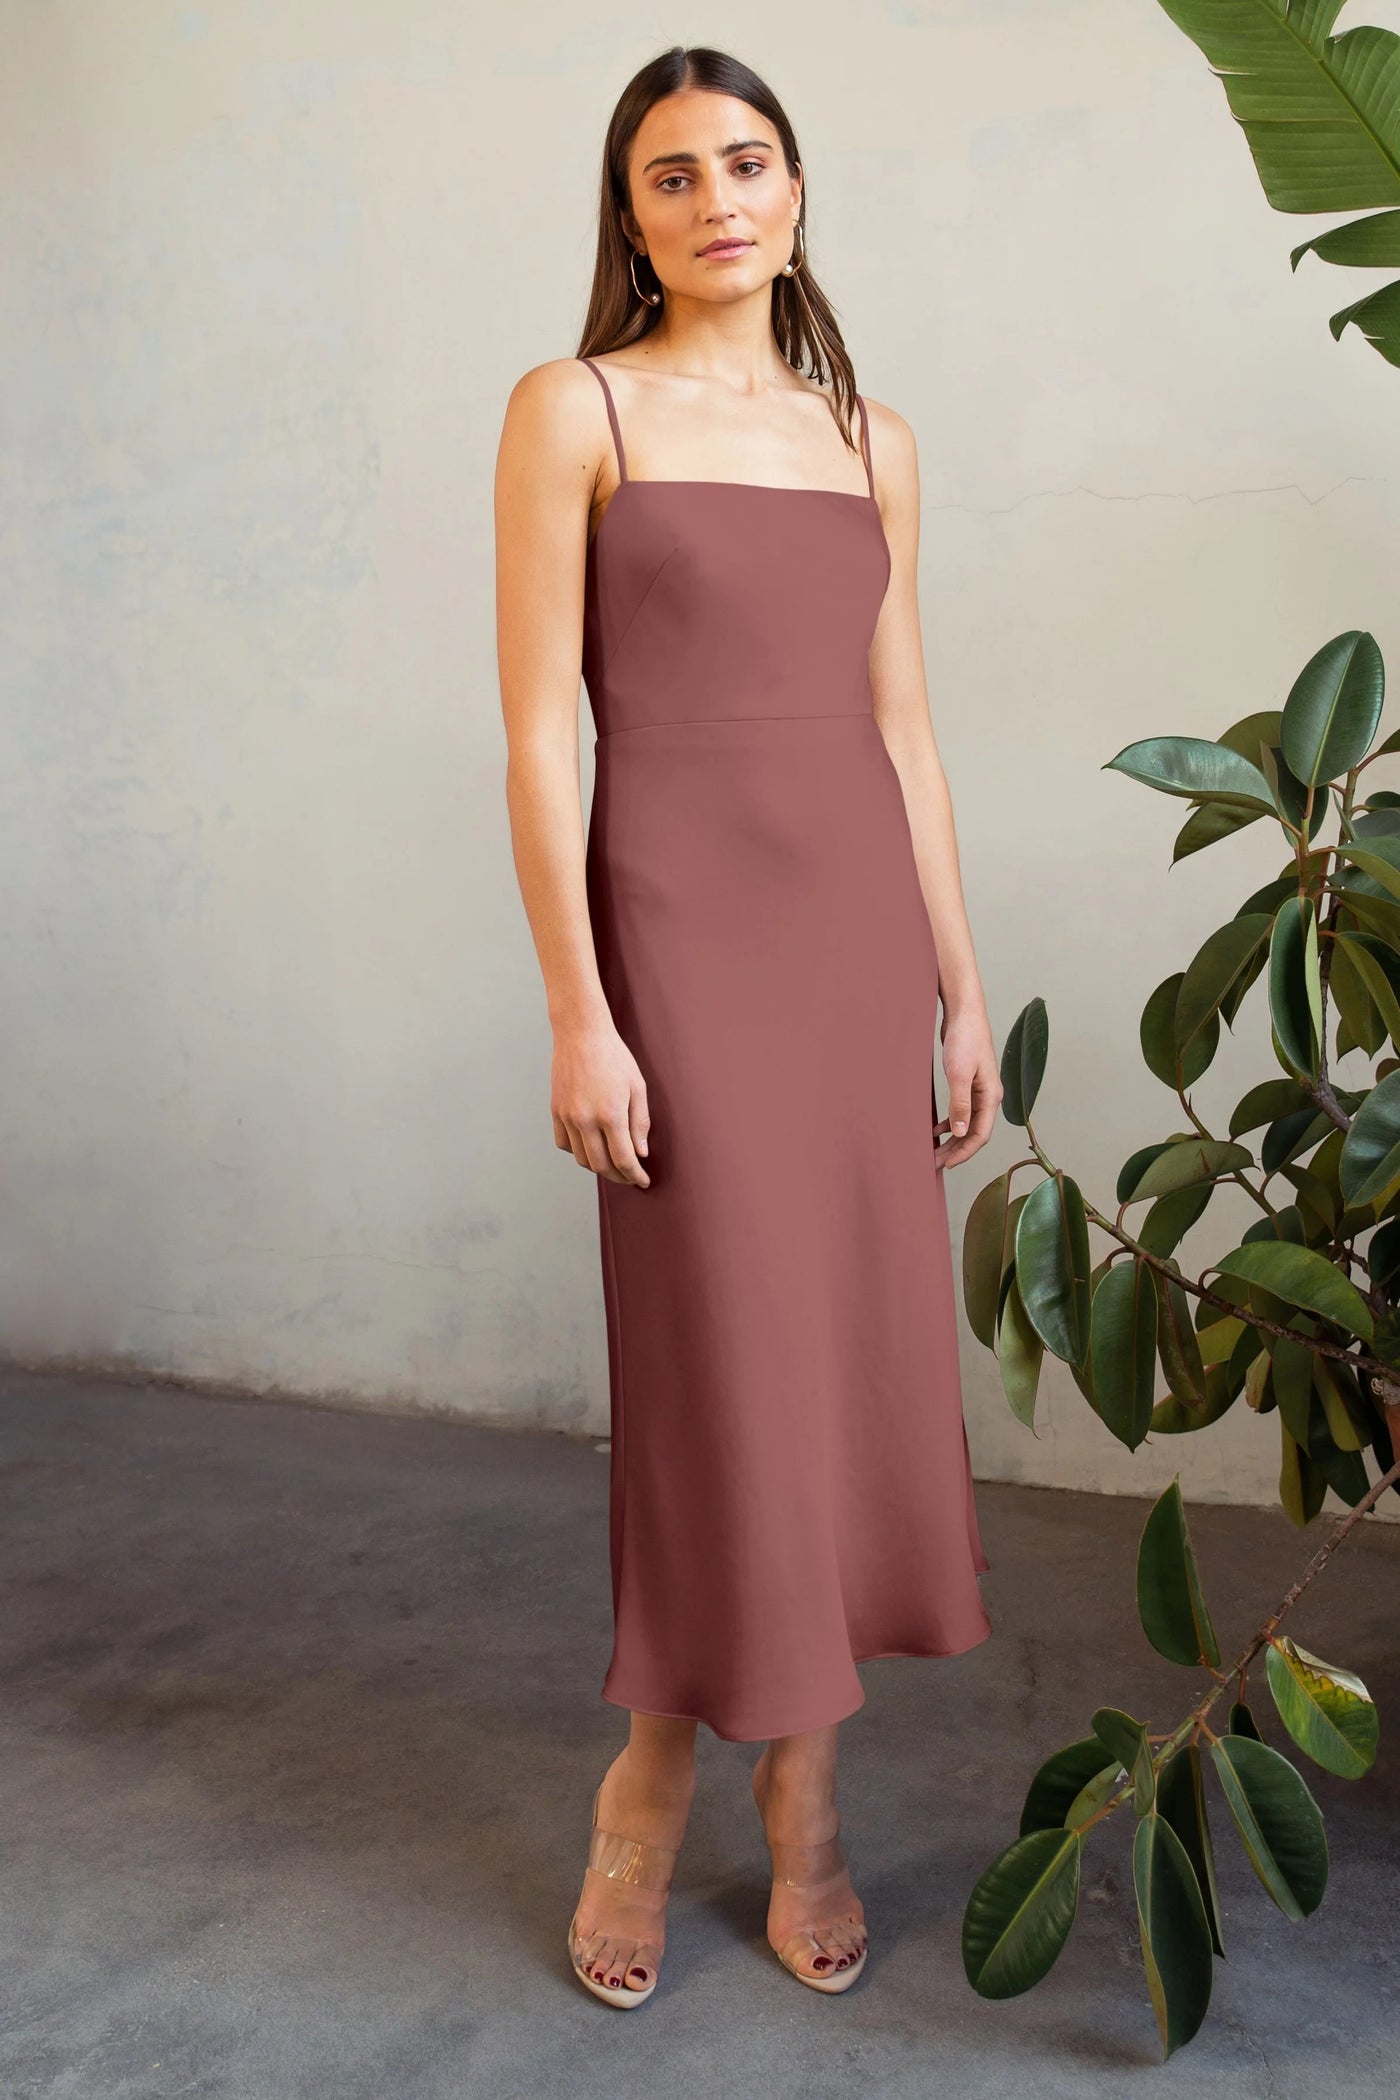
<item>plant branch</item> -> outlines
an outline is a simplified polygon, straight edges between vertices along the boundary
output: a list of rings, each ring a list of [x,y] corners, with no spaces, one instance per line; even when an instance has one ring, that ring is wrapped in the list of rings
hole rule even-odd
[[[1276,1337],[1286,1339],[1384,1379],[1393,1377],[1391,1369],[1379,1360],[1317,1336],[1306,1335],[1255,1312],[1181,1273],[1179,1269],[1132,1237],[1081,1194],[1087,1217],[1148,1266],[1158,1270],[1181,1288],[1244,1322]],[[1051,1177],[1058,1171],[1035,1138],[1028,1118],[1026,1126],[1036,1161]]]
[[[1195,1729],[1212,1734],[1205,1726],[1205,1717],[1236,1676],[1242,1681],[1247,1668],[1313,1580],[1329,1562],[1358,1522],[1371,1510],[1387,1488],[1400,1480],[1399,1460],[1373,1484],[1365,1496],[1343,1516],[1261,1628],[1248,1643],[1228,1673],[1217,1673],[1219,1680],[1176,1728],[1163,1738],[1160,1749],[1153,1756],[1154,1771],[1161,1768]],[[1134,1794],[1131,1777],[1102,1807],[1078,1827],[1081,1836]]]

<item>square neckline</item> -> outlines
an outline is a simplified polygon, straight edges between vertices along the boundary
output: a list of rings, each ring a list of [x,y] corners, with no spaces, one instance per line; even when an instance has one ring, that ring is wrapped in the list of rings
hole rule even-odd
[[[878,500],[873,494],[816,487],[748,482],[739,480],[666,477],[635,477],[629,474],[614,490],[592,535],[587,542],[586,553],[592,554],[619,496],[629,487],[693,487],[755,490],[767,494],[829,497],[874,507],[884,537],[883,518],[879,511]]]
[[[834,497],[874,506],[887,554],[890,548],[874,487],[873,467],[870,456],[868,418],[863,398],[858,392],[855,397],[860,410],[862,433],[862,455],[868,486],[866,493],[813,486],[759,483],[726,478],[670,477],[634,477],[628,470],[619,421],[612,392],[602,368],[586,355],[578,359],[592,370],[602,387],[619,469],[619,481],[585,549],[591,555],[620,492],[628,486],[732,488],[753,489],[768,493]]]

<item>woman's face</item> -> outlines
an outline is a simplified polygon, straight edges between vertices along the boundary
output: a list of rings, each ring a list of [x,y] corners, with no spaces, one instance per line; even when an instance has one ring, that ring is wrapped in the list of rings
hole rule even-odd
[[[802,180],[789,174],[775,129],[746,102],[710,91],[690,89],[667,96],[649,109],[633,141],[629,169],[632,210],[622,218],[630,239],[647,256],[666,293],[727,302],[767,286],[793,255]]]

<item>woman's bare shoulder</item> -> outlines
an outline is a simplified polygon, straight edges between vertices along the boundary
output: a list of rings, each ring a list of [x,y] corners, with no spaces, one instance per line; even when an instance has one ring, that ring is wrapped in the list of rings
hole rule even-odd
[[[596,474],[610,442],[606,408],[596,376],[578,357],[560,357],[528,369],[514,384],[507,404],[502,437],[502,454],[512,459],[529,459],[552,472],[571,472],[582,465]]]
[[[918,483],[917,447],[913,429],[905,418],[888,405],[865,395],[869,423],[872,467],[880,494],[886,499],[914,498]]]
[[[869,416],[873,442],[877,434],[898,451],[913,454],[916,448],[913,430],[905,418],[891,407],[866,394],[864,398]]]
[[[567,415],[574,404],[599,398],[600,392],[596,378],[580,357],[573,356],[551,359],[528,370],[517,379],[510,395],[510,404],[526,409],[529,413],[547,418],[562,413]]]

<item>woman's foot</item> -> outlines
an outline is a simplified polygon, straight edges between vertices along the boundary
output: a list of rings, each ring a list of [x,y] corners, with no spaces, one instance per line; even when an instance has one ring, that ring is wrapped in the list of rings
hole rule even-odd
[[[864,1962],[867,1940],[863,1907],[852,1886],[838,1837],[839,1821],[829,1787],[798,1768],[775,1767],[771,1744],[759,1758],[752,1775],[753,1795],[763,1821],[775,1868],[767,1922],[767,1937],[778,1957],[803,1980],[825,1989],[843,1989]]]
[[[589,1846],[599,1865],[588,1865],[571,1929],[571,1953],[580,1972],[609,1991],[648,1996],[655,1984],[665,1940],[665,1919],[671,1864],[683,1838],[694,1788],[694,1768],[672,1761],[664,1765],[637,1759],[626,1745],[605,1773],[596,1799],[594,1833],[622,1833]]]

